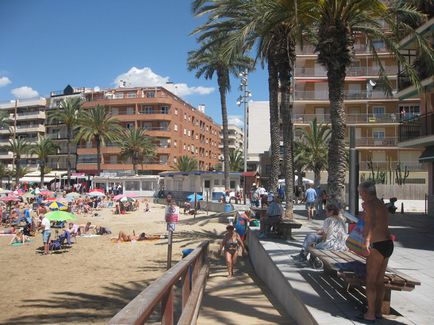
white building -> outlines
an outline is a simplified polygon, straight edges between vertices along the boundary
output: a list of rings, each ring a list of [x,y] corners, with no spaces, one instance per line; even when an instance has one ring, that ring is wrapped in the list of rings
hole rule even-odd
[[[45,133],[45,124],[44,126],[46,115],[45,113],[46,101],[43,97],[38,99],[20,100],[14,100],[0,104],[0,113],[5,114],[7,117],[8,126],[0,128],[0,162],[12,169],[13,153],[6,150],[5,146],[9,145],[9,140],[16,136],[16,138],[26,139],[29,144],[34,144],[38,141],[38,136],[43,136]],[[21,166],[33,169],[37,169],[37,159],[35,155],[26,154],[21,157],[20,164]]]
[[[112,174],[108,173],[104,173],[100,176],[93,176],[92,187],[107,190],[111,188],[112,189],[120,185],[122,186],[123,192],[125,194],[133,193],[139,196],[148,197],[152,197],[158,191],[159,175],[149,175],[127,176],[118,176],[114,173]]]
[[[253,101],[249,102],[248,119],[248,157],[247,162],[248,166],[248,170],[257,170],[259,163],[259,155],[270,149],[271,142],[270,137],[270,127],[269,120],[270,116],[269,111],[269,101]]]
[[[233,124],[229,124],[228,127],[228,142],[229,150],[232,151],[238,150],[243,151],[243,147],[244,135],[243,129]],[[222,142],[219,146],[220,149],[223,150],[223,144]],[[223,133],[221,132],[220,138],[221,138],[223,143],[223,141]]]

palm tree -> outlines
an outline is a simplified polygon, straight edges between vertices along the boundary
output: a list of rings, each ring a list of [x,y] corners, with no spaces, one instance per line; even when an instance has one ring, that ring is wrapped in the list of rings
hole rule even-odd
[[[303,6],[303,1],[295,0],[283,0],[279,1],[271,0],[226,0],[218,1],[195,0],[193,4],[193,8],[197,15],[208,14],[209,18],[208,22],[196,30],[203,33],[203,37],[210,35],[217,34],[222,31],[231,31],[230,35],[223,43],[223,53],[230,57],[253,49],[257,44],[257,57],[261,59],[261,63],[267,62],[270,112],[271,161],[272,165],[271,174],[270,191],[276,191],[280,172],[280,121],[282,125],[284,154],[283,159],[283,170],[286,182],[286,217],[293,218],[293,204],[292,200],[293,186],[293,172],[292,131],[291,113],[292,107],[289,96],[290,84],[295,57],[295,41],[300,32],[302,13],[307,12],[307,7]],[[278,99],[280,94],[280,105]]]
[[[0,162],[0,187],[2,187],[3,178],[10,175],[10,171],[6,165],[4,163]]]
[[[98,105],[83,111],[78,119],[78,125],[77,123],[78,131],[76,137],[77,142],[81,140],[88,141],[95,141],[97,153],[97,171],[96,175],[99,175],[101,170],[101,145],[108,141],[115,141],[121,129],[120,125],[117,119],[112,118],[105,106]]]
[[[137,165],[143,163],[146,158],[155,156],[155,146],[152,142],[152,138],[146,135],[144,129],[134,128],[129,128],[131,129],[126,129],[121,132],[117,141],[119,143],[121,150],[120,155],[122,160],[126,160],[131,159],[133,166],[134,173],[137,174]]]
[[[58,147],[50,138],[46,137],[39,137],[37,144],[32,145],[30,149],[30,153],[37,155],[39,160],[41,177],[40,175],[40,186],[42,189],[44,182],[44,176],[46,167],[48,160],[48,156],[56,153],[58,148]]]
[[[229,60],[225,60],[222,54],[223,45],[223,41],[216,41],[212,36],[203,42],[199,50],[189,52],[188,63],[188,67],[190,71],[197,70],[196,77],[199,78],[202,76],[206,79],[212,79],[213,75],[217,74],[217,82],[219,89],[220,101],[222,116],[223,149],[224,165],[224,184],[226,189],[230,188],[229,172],[230,166],[229,158],[228,129],[228,121],[226,99],[226,95],[230,88],[230,74],[237,76],[244,69],[252,67],[252,60],[242,54],[236,55]],[[225,37],[229,36],[226,33]]]
[[[364,36],[368,41],[377,40],[382,40],[387,48],[392,52],[414,84],[418,84],[417,75],[410,65],[399,51],[399,40],[403,33],[414,33],[413,29],[407,23],[402,23],[403,19],[397,19],[397,15],[416,18],[420,16],[415,9],[407,5],[402,1],[396,1],[386,4],[379,0],[322,0],[320,1],[305,1],[312,9],[312,14],[319,20],[316,26],[316,37],[314,41],[318,55],[318,62],[326,67],[329,91],[331,130],[331,137],[329,145],[328,170],[328,192],[331,198],[344,204],[345,186],[345,135],[346,123],[344,105],[344,84],[347,68],[351,65],[353,56],[353,46],[357,37]],[[384,67],[378,57],[376,50],[372,46],[372,52],[380,67],[380,78],[386,90],[391,91],[391,85],[384,71]],[[422,37],[416,35],[421,51],[430,57],[431,65],[434,60],[432,50]],[[388,25],[394,34],[384,33],[380,23],[383,19]]]
[[[82,102],[81,98],[77,97],[71,97],[73,98],[68,98],[60,103],[60,106],[54,110],[49,113],[49,119],[51,123],[58,123],[65,124],[66,128],[67,144],[67,180],[68,186],[70,185],[72,165],[71,160],[71,143],[74,138],[74,131],[77,127],[78,119],[81,113],[81,106]]]
[[[173,167],[174,170],[185,172],[190,172],[196,170],[198,164],[196,159],[192,157],[184,155],[177,159],[176,163]]]
[[[20,162],[22,155],[27,154],[28,154],[31,147],[27,140],[25,139],[20,138],[16,138],[14,139],[9,139],[9,144],[10,145],[6,146],[7,150],[13,153],[13,155],[15,163],[15,180],[16,184],[18,184],[20,176]]]
[[[7,128],[9,125],[10,120],[9,122],[9,120],[10,118],[8,113],[6,112],[1,112],[0,115],[0,128]]]
[[[229,155],[230,169],[230,171],[237,172],[239,172],[243,170],[244,164],[244,159],[242,151],[239,149],[235,149],[237,150],[232,150]]]
[[[319,186],[321,181],[321,171],[327,169],[328,151],[328,143],[330,139],[331,130],[328,125],[318,124],[316,118],[310,123],[310,127],[303,129],[303,133],[300,143],[301,152],[299,154],[304,157],[302,158],[306,163],[306,168],[312,170],[314,173],[314,181],[315,187]]]

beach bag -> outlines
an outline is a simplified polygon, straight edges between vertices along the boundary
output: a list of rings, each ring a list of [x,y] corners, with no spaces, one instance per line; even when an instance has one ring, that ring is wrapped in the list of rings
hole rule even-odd
[[[346,240],[346,246],[352,251],[358,255],[367,257],[369,254],[364,245],[364,222],[361,218],[357,223],[356,225],[350,233],[347,239]]]

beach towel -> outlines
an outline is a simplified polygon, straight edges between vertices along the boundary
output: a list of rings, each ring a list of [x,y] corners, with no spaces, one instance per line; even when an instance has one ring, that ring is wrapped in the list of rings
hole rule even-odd
[[[23,244],[22,242],[14,242],[16,243],[12,243],[11,246],[22,246]],[[31,242],[31,240],[26,240],[24,244],[26,244]]]
[[[81,234],[80,237],[88,238],[97,237],[101,236],[102,235],[92,234]]]

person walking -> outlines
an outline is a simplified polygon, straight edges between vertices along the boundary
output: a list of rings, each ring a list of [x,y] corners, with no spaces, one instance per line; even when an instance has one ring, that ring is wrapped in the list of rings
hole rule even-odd
[[[226,227],[227,232],[224,236],[217,254],[220,256],[224,247],[225,257],[227,268],[228,274],[228,278],[231,278],[233,275],[233,269],[235,264],[237,260],[239,247],[243,248],[242,249],[242,254],[244,255],[246,251],[244,244],[242,240],[238,234],[234,230],[234,226],[230,224]]]
[[[367,313],[355,316],[358,319],[367,322],[374,323],[376,319],[381,319],[382,315],[381,308],[384,297],[385,288],[384,283],[384,277],[389,259],[393,252],[394,246],[388,227],[388,211],[384,204],[377,196],[375,183],[371,181],[367,181],[359,184],[359,194],[363,201],[362,205],[364,212],[364,232],[365,248],[368,255],[366,261],[366,293],[368,305]]]
[[[307,185],[307,189],[305,193],[305,200],[308,218],[308,220],[309,222],[312,218],[313,220],[314,213],[314,209],[316,200],[318,195],[317,194],[316,190],[309,184]]]
[[[44,250],[44,255],[48,255],[49,253],[49,246],[51,234],[51,229],[50,222],[43,213],[39,215],[40,220],[40,224],[39,229],[42,229],[43,240]]]

